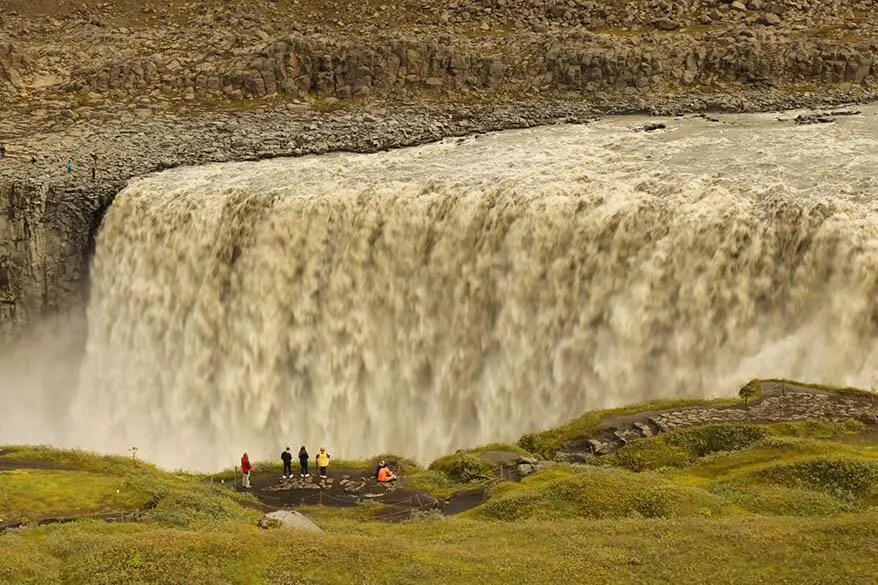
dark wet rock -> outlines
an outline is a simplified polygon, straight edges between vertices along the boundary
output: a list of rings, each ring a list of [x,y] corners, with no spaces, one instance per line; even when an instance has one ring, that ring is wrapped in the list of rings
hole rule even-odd
[[[666,124],[661,122],[651,123],[646,124],[641,127],[637,128],[636,131],[650,132],[661,129],[666,129]]]
[[[836,119],[830,116],[818,114],[801,114],[793,120],[795,124],[805,125],[814,124],[834,123]]]

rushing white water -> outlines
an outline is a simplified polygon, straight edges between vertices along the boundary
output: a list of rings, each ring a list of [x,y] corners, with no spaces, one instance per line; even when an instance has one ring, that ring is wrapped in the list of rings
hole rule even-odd
[[[118,195],[105,220],[93,266],[87,352],[78,389],[71,399],[69,442],[116,452],[136,444],[144,456],[161,464],[206,469],[231,465],[244,449],[257,458],[273,458],[287,445],[325,446],[336,456],[355,457],[390,451],[425,460],[458,447],[499,440],[564,422],[584,410],[667,396],[729,394],[751,377],[782,376],[865,386],[876,384],[878,308],[878,107],[832,125],[796,126],[770,115],[728,116],[721,125],[698,119],[672,120],[666,132],[632,132],[642,120],[621,117],[592,124],[507,132],[374,155],[345,154],[177,169],[136,181]]]

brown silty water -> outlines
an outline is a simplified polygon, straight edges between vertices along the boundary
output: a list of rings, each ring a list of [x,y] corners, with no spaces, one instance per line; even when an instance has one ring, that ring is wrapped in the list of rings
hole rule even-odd
[[[641,118],[613,118],[584,126],[560,126],[499,133],[372,155],[338,154],[177,169],[135,181],[119,194],[104,221],[93,266],[86,355],[60,442],[116,452],[137,444],[145,457],[165,465],[204,468],[230,466],[245,448],[254,458],[273,458],[286,445],[308,444],[349,458],[391,451],[425,461],[459,447],[500,440],[564,422],[583,411],[660,397],[729,395],[752,376],[780,376],[864,386],[876,385],[878,312],[878,106],[830,125],[798,126],[771,115],[724,116],[721,125],[701,119],[672,120],[664,132],[633,132]]]

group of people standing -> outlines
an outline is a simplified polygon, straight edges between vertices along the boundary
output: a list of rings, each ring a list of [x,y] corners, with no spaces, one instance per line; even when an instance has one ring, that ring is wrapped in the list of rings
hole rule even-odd
[[[323,446],[315,457],[320,477],[327,478],[327,469],[332,458]],[[289,445],[281,455],[281,459],[283,463],[283,472],[282,479],[293,477],[292,466],[292,461],[293,457]],[[298,455],[300,470],[300,477],[309,477],[309,463],[310,457],[305,446],[301,446]]]
[[[327,476],[327,470],[331,460],[331,455],[326,451],[325,447],[321,447],[315,459],[318,469],[320,478],[324,480]],[[246,451],[241,458],[242,484],[243,488],[251,488],[250,478],[253,467]],[[293,478],[292,464],[293,456],[289,446],[281,453],[281,459],[283,463],[283,472],[282,479]],[[300,470],[300,477],[310,477],[309,466],[310,456],[305,446],[301,446],[298,455]]]

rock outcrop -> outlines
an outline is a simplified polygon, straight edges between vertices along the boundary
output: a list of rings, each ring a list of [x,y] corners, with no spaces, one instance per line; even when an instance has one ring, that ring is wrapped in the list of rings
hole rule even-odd
[[[448,4],[413,0],[384,4],[371,13],[354,4],[337,0],[326,5],[240,4],[219,8],[196,3],[172,2],[159,10],[84,4],[70,13],[47,11],[43,18],[10,12],[0,28],[0,89],[27,102],[64,100],[71,106],[84,102],[125,101],[132,105],[143,99],[173,103],[219,103],[259,98],[364,100],[375,99],[520,97],[540,93],[574,92],[585,95],[625,91],[647,93],[671,89],[716,88],[728,84],[875,84],[878,47],[878,7],[873,0],[796,1],[642,0],[609,3],[590,0],[456,0]]]
[[[597,457],[611,453],[632,441],[684,428],[730,423],[772,423],[811,420],[833,421],[858,420],[867,425],[878,425],[878,394],[853,393],[825,391],[794,383],[766,381],[762,383],[761,399],[748,406],[710,407],[693,407],[635,415],[605,422],[594,437],[581,437],[566,443],[555,455],[555,460],[564,462],[585,463]]]
[[[375,96],[391,98],[409,95],[469,96],[490,92],[518,95],[528,92],[591,92],[632,90],[645,91],[675,87],[712,86],[723,83],[750,84],[812,83],[816,84],[873,83],[878,75],[878,39],[854,44],[835,40],[797,38],[744,26],[715,33],[663,37],[654,33],[620,36],[577,30],[556,34],[522,34],[510,40],[472,40],[442,36],[413,37],[399,34],[365,38],[293,34],[259,46],[213,58],[196,55],[184,61],[159,55],[133,60],[124,57],[108,63],[74,69],[69,82],[60,88],[63,92],[107,95],[115,99],[133,99],[157,92],[180,96],[185,100],[225,99],[238,100],[280,95],[301,98],[361,100]]]
[[[78,306],[86,291],[89,258],[94,234],[112,190],[96,188],[92,191],[81,187],[66,187],[35,181],[4,184],[2,190],[4,212],[0,216],[0,341],[14,339],[20,332],[48,314]]]

